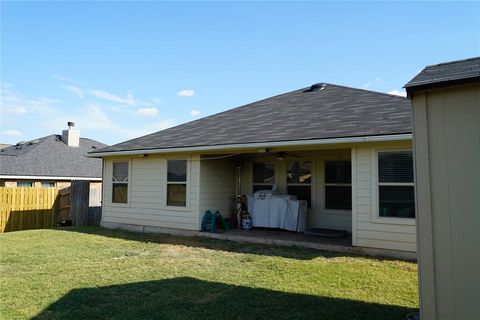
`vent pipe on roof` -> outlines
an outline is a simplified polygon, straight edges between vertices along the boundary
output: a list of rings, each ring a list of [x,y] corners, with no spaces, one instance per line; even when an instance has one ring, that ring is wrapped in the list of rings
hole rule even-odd
[[[63,130],[62,133],[62,139],[68,146],[75,147],[79,147],[80,132],[77,130],[73,129],[74,125],[75,125],[74,122],[67,122],[68,128],[68,130]]]
[[[326,83],[315,83],[317,84],[313,84],[311,87],[304,90],[303,91],[304,93],[308,92],[312,92],[324,90],[326,86]]]

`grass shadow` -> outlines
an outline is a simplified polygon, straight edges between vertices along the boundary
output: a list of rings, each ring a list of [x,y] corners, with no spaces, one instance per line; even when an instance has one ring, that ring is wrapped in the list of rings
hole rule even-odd
[[[186,277],[134,283],[93,288],[74,289],[45,309],[32,319],[221,319],[329,319],[346,320],[405,319],[407,314],[415,309],[405,307],[334,298],[291,293],[212,282]]]
[[[184,246],[237,253],[281,257],[292,259],[305,260],[310,260],[319,257],[327,258],[344,257],[358,257],[359,255],[316,250],[308,248],[261,244],[256,244],[224,240],[220,240],[203,237],[194,236],[190,237],[168,235],[156,233],[144,233],[115,229],[108,229],[100,227],[69,227],[56,230],[82,233],[134,241],[139,241],[149,243],[153,243]],[[396,260],[390,258],[376,257],[370,259],[383,260]]]

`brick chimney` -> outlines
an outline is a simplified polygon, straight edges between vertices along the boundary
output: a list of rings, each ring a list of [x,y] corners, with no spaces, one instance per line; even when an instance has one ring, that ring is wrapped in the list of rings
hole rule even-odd
[[[75,125],[74,122],[69,122],[67,123],[68,127],[68,130],[63,130],[62,133],[62,139],[68,146],[75,147],[79,147],[80,132],[77,130],[73,129],[74,125]]]

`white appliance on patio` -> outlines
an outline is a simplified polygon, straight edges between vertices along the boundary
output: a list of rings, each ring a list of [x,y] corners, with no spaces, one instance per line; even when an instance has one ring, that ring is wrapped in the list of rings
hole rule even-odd
[[[297,197],[293,195],[287,195],[281,194],[274,190],[263,190],[247,195],[248,207],[249,214],[252,216],[252,227],[260,227],[284,229],[289,231],[304,232],[307,218],[307,201],[301,200],[297,200]]]

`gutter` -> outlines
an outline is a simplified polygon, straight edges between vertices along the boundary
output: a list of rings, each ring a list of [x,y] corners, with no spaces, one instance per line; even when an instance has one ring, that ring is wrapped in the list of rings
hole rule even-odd
[[[383,135],[371,136],[366,136],[342,138],[299,140],[272,142],[244,143],[208,146],[188,147],[164,148],[156,148],[146,149],[100,152],[91,153],[87,154],[88,157],[97,158],[112,156],[143,154],[153,154],[186,152],[207,151],[223,150],[236,149],[234,150],[243,149],[268,148],[279,147],[307,146],[318,145],[340,144],[355,143],[377,142],[386,141],[393,141],[412,140],[412,133],[406,134]]]

